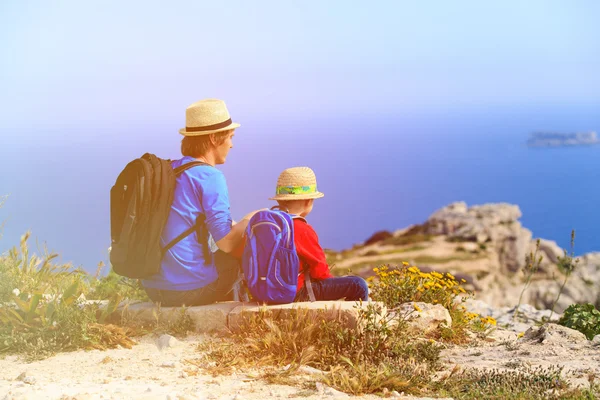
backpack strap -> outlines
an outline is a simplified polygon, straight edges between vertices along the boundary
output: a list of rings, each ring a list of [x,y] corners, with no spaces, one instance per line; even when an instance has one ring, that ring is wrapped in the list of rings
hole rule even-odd
[[[303,263],[303,268],[304,280],[307,291],[307,293],[311,302],[315,302],[316,300],[312,286],[312,282],[311,281],[309,268],[304,264]],[[290,215],[294,221],[294,219],[297,219],[302,220],[305,222],[307,222],[305,218],[298,215]]]
[[[201,165],[209,165],[210,167],[210,164],[200,161],[192,161],[181,165],[180,166],[173,169],[176,176],[180,176],[184,171],[190,168]]]
[[[162,249],[163,255],[176,244],[184,238],[188,236],[197,229],[200,225],[204,223],[205,215],[201,215],[192,226],[183,232],[171,241]],[[179,166],[179,167],[173,169],[176,176],[180,176],[186,170],[196,166],[205,165],[211,165],[205,162],[197,161],[192,161]],[[203,247],[204,255],[209,254],[207,250],[208,246],[207,242]]]
[[[251,234],[247,237],[249,237],[249,243],[251,251],[251,259],[250,261],[254,267],[258,264],[257,253],[256,239]],[[245,278],[250,286],[254,286],[256,285],[259,277],[253,274],[250,276],[245,276]],[[252,268],[251,267],[250,272],[252,272]]]
[[[310,302],[315,302],[316,300],[312,286],[310,275],[308,268],[305,268],[304,273],[305,284],[309,298]]]

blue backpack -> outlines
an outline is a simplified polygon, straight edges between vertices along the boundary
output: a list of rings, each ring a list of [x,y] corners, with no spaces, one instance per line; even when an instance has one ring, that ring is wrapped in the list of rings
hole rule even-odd
[[[270,209],[257,212],[250,220],[246,230],[246,243],[242,257],[242,268],[246,282],[247,288],[255,301],[270,304],[281,304],[293,302],[296,297],[298,277],[302,270],[296,250],[294,239],[293,218],[287,213],[283,211]],[[312,293],[308,282],[307,289]]]

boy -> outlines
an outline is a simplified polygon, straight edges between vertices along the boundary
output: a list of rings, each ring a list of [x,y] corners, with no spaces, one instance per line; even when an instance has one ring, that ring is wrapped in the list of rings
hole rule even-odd
[[[318,237],[314,229],[307,223],[305,218],[312,210],[315,199],[323,197],[325,195],[317,190],[316,177],[312,169],[305,167],[295,167],[284,170],[279,176],[276,189],[276,195],[270,199],[278,202],[281,209],[292,215],[294,224],[294,240],[302,271],[308,269],[310,276],[313,290],[316,300],[338,300],[344,298],[348,301],[368,300],[368,287],[366,282],[363,278],[356,276],[333,277],[330,273],[325,254],[319,243]],[[303,271],[299,276],[297,294],[294,302],[308,301],[309,297],[304,283],[305,279]]]

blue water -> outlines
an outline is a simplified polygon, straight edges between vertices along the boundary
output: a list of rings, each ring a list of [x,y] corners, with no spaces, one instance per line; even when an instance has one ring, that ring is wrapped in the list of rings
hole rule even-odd
[[[314,211],[308,218],[318,232],[324,247],[341,250],[365,239],[376,230],[394,230],[425,221],[434,211],[454,201],[465,201],[469,205],[496,202],[517,203],[524,214],[520,222],[536,236],[554,240],[565,248],[569,245],[571,229],[577,230],[575,253],[600,251],[600,214],[597,209],[600,192],[600,146],[546,149],[530,149],[524,146],[529,133],[534,130],[587,131],[600,128],[600,116],[594,108],[562,109],[532,109],[492,114],[484,112],[459,115],[411,116],[402,115],[334,116],[327,118],[268,119],[251,115],[239,116],[244,125],[237,131],[227,163],[220,167],[227,177],[234,218],[239,218],[250,210],[274,205],[266,199],[272,195],[279,172],[289,166],[308,165],[316,171],[319,189],[326,196],[316,201]],[[32,231],[31,246],[41,252],[44,245],[61,255],[60,260],[94,271],[99,261],[107,261],[106,249],[109,245],[109,191],[117,175],[127,162],[147,151],[165,157],[178,158],[179,140],[176,124],[145,124],[122,121],[82,131],[74,126],[48,128],[48,140],[28,140],[22,132],[13,140],[3,133],[0,154],[0,194],[11,194],[0,212],[0,220],[5,220],[0,250],[5,250],[19,243],[19,236],[28,230]]]

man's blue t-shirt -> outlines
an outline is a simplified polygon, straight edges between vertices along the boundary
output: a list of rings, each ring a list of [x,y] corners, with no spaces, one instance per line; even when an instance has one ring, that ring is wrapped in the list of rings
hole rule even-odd
[[[177,179],[173,202],[167,222],[161,236],[161,246],[165,246],[180,234],[195,224],[196,218],[201,214],[205,215],[205,222],[209,232],[213,237],[215,241],[219,241],[231,231],[232,221],[226,181],[222,172],[211,166],[203,165],[193,167],[183,172]],[[144,287],[166,290],[186,291],[203,287],[217,280],[217,273],[212,259],[205,262],[201,245],[195,231],[172,247],[164,256],[159,273],[142,281]],[[172,162],[173,169],[196,159],[192,157],[187,156]]]

